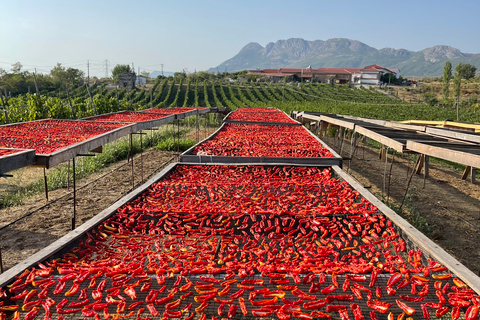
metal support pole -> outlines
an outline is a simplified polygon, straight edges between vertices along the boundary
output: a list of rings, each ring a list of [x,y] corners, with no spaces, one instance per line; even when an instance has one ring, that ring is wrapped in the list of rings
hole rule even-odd
[[[134,180],[134,172],[133,149],[133,141],[132,134],[130,134],[130,142],[131,158],[131,162],[132,178],[132,189],[133,189],[135,185]]]
[[[72,160],[73,174],[73,209],[72,226],[72,230],[74,230],[76,226],[76,171],[75,158],[74,156]]]
[[[144,181],[143,168],[143,137],[142,139],[143,134],[140,134],[140,144],[141,150],[140,154],[141,168],[141,179],[142,183]]]
[[[68,160],[68,164],[67,175],[67,189],[68,191],[70,184],[69,186],[70,180],[70,160]]]
[[[48,195],[48,186],[46,172],[46,168],[43,168],[44,179],[45,191],[46,198],[47,202],[49,200]]]

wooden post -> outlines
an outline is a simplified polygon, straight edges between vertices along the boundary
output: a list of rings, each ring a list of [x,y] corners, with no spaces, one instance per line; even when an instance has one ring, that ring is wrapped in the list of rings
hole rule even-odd
[[[420,174],[423,167],[425,161],[424,160],[425,156],[426,155],[422,154],[420,156],[420,161],[418,161],[415,167],[414,171],[416,174]]]
[[[0,90],[0,96],[2,104],[4,111],[5,118],[6,120],[6,124],[9,124],[9,120],[8,116],[7,107],[2,94]]]
[[[475,168],[472,167],[471,174],[471,183],[474,184],[475,184]]]
[[[46,173],[46,169],[44,168],[43,169],[44,177],[45,193],[47,202],[49,200],[48,195],[48,186]]]
[[[116,95],[117,105],[117,109],[120,110],[120,106],[118,92],[118,88],[116,85],[115,89]]]
[[[87,91],[91,100],[92,104],[94,108],[95,115],[99,115],[98,114],[95,103],[94,103],[92,95],[89,89],[89,86],[86,84]]]
[[[69,94],[68,87],[66,87],[66,91],[70,107],[71,107],[72,114],[74,119],[77,119],[75,111],[73,106],[72,103],[71,99]]]
[[[426,155],[424,157],[424,178],[428,178],[429,176],[429,157],[430,156]]]
[[[471,166],[466,166],[466,167],[463,173],[461,178],[462,180],[466,180],[466,179],[468,176],[472,168]]]

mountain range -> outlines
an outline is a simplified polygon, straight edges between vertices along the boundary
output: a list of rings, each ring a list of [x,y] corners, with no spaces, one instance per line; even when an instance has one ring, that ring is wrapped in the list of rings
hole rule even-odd
[[[244,70],[275,68],[305,68],[309,66],[316,68],[329,67],[333,68],[346,67],[363,67],[368,65],[377,64],[389,68],[398,68],[402,76],[439,76],[443,74],[443,68],[445,61],[449,60],[454,67],[458,62],[473,64],[480,70],[480,54],[463,53],[458,49],[445,45],[439,45],[418,51],[389,48],[377,49],[369,46],[359,41],[342,38],[309,41],[299,38],[293,38],[269,43],[264,47],[255,42],[251,42],[242,48],[238,54],[222,63],[218,66],[209,70],[210,72],[223,71],[233,72]]]

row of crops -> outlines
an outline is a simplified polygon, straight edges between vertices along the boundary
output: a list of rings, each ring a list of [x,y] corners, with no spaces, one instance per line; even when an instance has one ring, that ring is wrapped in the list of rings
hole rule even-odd
[[[20,270],[10,284],[0,290],[0,318],[32,320],[41,317],[45,319],[202,319],[343,319],[425,319],[445,317],[470,320],[478,319],[480,297],[456,275],[401,233],[393,222],[339,176],[342,170],[337,167],[308,166],[283,164],[228,165],[179,163],[171,166],[152,183],[121,204],[80,238],[56,254],[25,270]],[[244,124],[228,124],[256,128],[261,125],[248,123],[249,113],[253,120],[278,120],[281,115],[271,115],[272,109],[238,109]],[[234,145],[249,136],[248,143],[239,145],[238,154],[244,155],[257,135],[252,133],[240,134],[227,137]],[[273,145],[295,148],[294,140],[284,140],[285,133],[267,137]],[[268,129],[301,128],[287,124],[263,125]],[[329,153],[320,144],[314,156],[321,160]],[[227,143],[219,146],[220,152],[227,147]],[[201,150],[207,141],[196,146]]]
[[[28,121],[46,118],[72,119],[74,114],[79,118],[95,115],[95,110],[100,114],[124,110],[141,110],[154,107],[162,108],[175,107],[227,107],[233,110],[246,106],[253,107],[261,105],[278,108],[288,112],[292,110],[302,110],[326,112],[392,120],[403,120],[421,118],[425,120],[442,120],[456,118],[456,111],[422,104],[410,104],[371,89],[350,87],[345,85],[335,85],[306,83],[301,85],[262,83],[225,83],[190,78],[186,80],[158,80],[152,87],[129,90],[108,89],[104,86],[95,85],[89,88],[92,99],[84,85],[67,93],[63,91],[53,92],[48,96],[28,94],[10,98],[5,101],[10,122]],[[471,109],[460,112],[461,120],[467,122],[480,122],[480,115]],[[5,114],[0,111],[0,123],[6,123]]]

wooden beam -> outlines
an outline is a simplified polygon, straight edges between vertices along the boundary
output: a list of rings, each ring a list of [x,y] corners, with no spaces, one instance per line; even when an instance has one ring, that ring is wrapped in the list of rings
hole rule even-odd
[[[388,127],[396,128],[412,131],[426,132],[426,126],[417,125],[401,123],[399,122],[390,121],[386,121],[384,125]]]
[[[462,132],[451,130],[440,128],[435,128],[427,127],[426,132],[426,133],[433,134],[439,136],[451,138],[470,142],[480,143],[480,135],[469,132]]]
[[[466,152],[459,151],[450,149],[432,146],[427,144],[409,140],[406,145],[407,149],[423,154],[457,163],[478,168],[480,167],[480,156]]]
[[[321,121],[324,121],[335,125],[353,130],[355,129],[355,123],[352,122],[328,116],[327,116],[324,115],[320,116]]]
[[[365,127],[360,126],[356,126],[355,131],[367,137],[391,148],[399,152],[404,152],[405,150],[405,145],[402,143],[391,138],[385,136],[372,130],[364,128]]]

